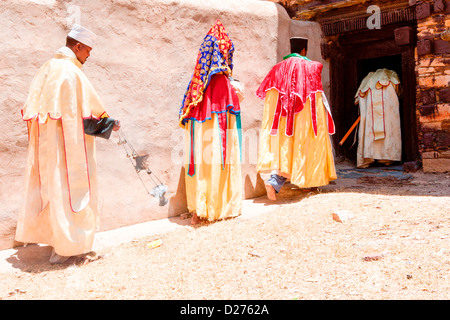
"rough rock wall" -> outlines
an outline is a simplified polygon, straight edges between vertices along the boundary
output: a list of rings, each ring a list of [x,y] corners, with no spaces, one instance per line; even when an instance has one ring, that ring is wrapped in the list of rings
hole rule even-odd
[[[423,172],[450,172],[450,58],[450,39],[444,36],[450,27],[450,1],[438,0],[435,1],[422,1],[416,8],[418,23],[416,68],[417,76],[417,105],[419,136],[419,147],[422,157]]]
[[[169,188],[169,204],[163,207],[158,206],[158,199],[151,197],[144,188],[122,147],[117,145],[118,137],[114,133],[110,140],[97,139],[97,155],[101,220],[100,231],[136,223],[178,215],[186,211],[183,158],[183,131],[178,125],[178,113],[184,93],[192,74],[199,47],[205,35],[217,18],[221,20],[235,45],[234,76],[244,84],[246,97],[241,105],[244,137],[243,174],[245,197],[249,198],[265,194],[263,182],[255,170],[259,129],[263,103],[254,94],[259,84],[273,65],[289,52],[290,20],[283,7],[270,2],[251,0],[107,0],[96,1],[82,0],[65,1],[57,0],[15,0],[0,2],[0,109],[2,120],[0,124],[0,202],[2,206],[0,213],[0,249],[11,247],[13,243],[16,221],[23,197],[22,190],[27,144],[26,124],[20,119],[20,110],[26,98],[31,81],[37,69],[61,47],[72,24],[78,22],[95,32],[100,38],[83,69],[102,99],[109,114],[121,121],[122,129],[139,154],[148,155],[147,160],[151,169]],[[148,187],[154,186],[149,179]]]

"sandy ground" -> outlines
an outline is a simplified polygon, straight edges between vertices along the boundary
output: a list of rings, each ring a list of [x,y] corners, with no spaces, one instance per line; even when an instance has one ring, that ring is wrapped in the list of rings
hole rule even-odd
[[[292,185],[285,185],[276,202],[269,202],[266,197],[244,201],[244,215],[238,218],[192,227],[184,220],[178,218],[168,222],[171,227],[160,225],[155,228],[148,227],[146,232],[132,234],[129,228],[112,236],[121,243],[110,241],[103,234],[104,243],[96,246],[96,251],[102,258],[87,264],[51,265],[47,262],[50,255],[50,247],[36,245],[3,251],[3,262],[8,268],[0,268],[0,299],[162,299],[166,300],[185,299],[258,299],[294,300],[331,299],[369,300],[376,299],[450,299],[450,174],[403,173],[397,170],[378,170],[362,172],[340,164],[336,183],[314,190],[301,190]],[[163,244],[156,248],[148,248],[149,241],[161,239]],[[341,223],[332,217],[341,216]]]

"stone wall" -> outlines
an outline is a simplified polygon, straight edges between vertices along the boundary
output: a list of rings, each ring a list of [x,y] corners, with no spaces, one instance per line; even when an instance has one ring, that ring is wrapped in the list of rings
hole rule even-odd
[[[443,172],[450,171],[450,52],[450,43],[447,35],[450,28],[450,1],[436,0],[434,1],[422,1],[417,3],[416,12],[418,25],[416,66],[417,84],[417,106],[419,149],[422,155],[423,172]]]
[[[115,134],[108,140],[97,139],[97,154],[100,206],[100,231],[152,220],[175,216],[186,211],[183,156],[183,131],[178,125],[178,111],[195,64],[199,47],[208,30],[217,19],[221,20],[235,45],[234,64],[234,76],[244,84],[246,98],[241,104],[243,128],[243,175],[245,198],[252,198],[265,194],[262,178],[256,173],[257,145],[264,102],[255,96],[255,91],[271,67],[289,53],[289,36],[310,33],[309,28],[318,29],[314,24],[307,24],[299,31],[291,31],[291,19],[280,5],[268,1],[246,0],[72,0],[14,0],[0,2],[0,102],[1,106],[0,141],[0,249],[8,248],[13,245],[16,222],[23,198],[22,187],[27,145],[27,129],[20,116],[20,110],[26,98],[31,81],[38,68],[63,45],[67,34],[74,22],[78,22],[95,32],[99,37],[98,44],[93,50],[83,70],[98,92],[111,116],[121,120],[122,129],[139,154],[146,155],[149,167],[169,188],[169,204],[160,208],[158,201],[146,192]],[[320,48],[312,45],[309,50],[314,57],[320,57]],[[152,180],[146,180],[147,185],[153,187]]]
[[[323,39],[322,30],[320,24],[316,22],[296,20],[292,20],[291,23],[290,32],[291,36],[307,38],[308,40],[308,48],[307,57],[315,61],[319,61],[323,64],[322,77],[322,82],[324,91],[329,100],[330,94],[330,81],[329,60],[324,60],[322,56],[321,48],[321,44]]]

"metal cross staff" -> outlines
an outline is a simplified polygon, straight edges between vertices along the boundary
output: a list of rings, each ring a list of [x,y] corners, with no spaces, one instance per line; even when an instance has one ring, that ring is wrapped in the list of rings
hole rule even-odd
[[[145,159],[148,155],[139,156],[134,148],[126,137],[122,130],[119,129],[117,132],[119,137],[118,145],[122,145],[126,153],[127,158],[129,158],[136,171],[137,174],[148,194],[149,194],[155,197],[159,197],[159,205],[162,206],[166,205],[168,201],[165,197],[168,187],[161,182],[161,181],[152,171],[145,163]],[[150,190],[147,187],[147,186],[139,173],[143,170],[146,172],[151,179],[156,186]]]

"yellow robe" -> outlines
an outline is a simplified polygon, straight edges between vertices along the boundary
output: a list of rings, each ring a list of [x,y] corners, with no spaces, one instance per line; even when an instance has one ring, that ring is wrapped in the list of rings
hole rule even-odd
[[[185,150],[190,150],[191,132],[193,128],[194,140],[195,174],[192,176],[186,173],[186,191],[188,210],[196,213],[198,217],[206,219],[210,221],[224,219],[241,215],[243,196],[241,170],[240,147],[239,137],[236,116],[228,112],[227,115],[227,160],[223,167],[221,140],[219,129],[218,118],[216,113],[212,113],[212,119],[201,122],[189,121],[185,127]],[[189,162],[189,152],[185,152],[185,168],[188,168]]]
[[[16,240],[25,243],[38,243],[50,245],[59,256],[71,256],[91,252],[98,216],[98,209],[95,146],[95,138],[84,134],[83,118],[94,117],[99,118],[106,115],[102,104],[92,85],[80,69],[82,65],[68,48],[64,47],[57,52],[54,58],[48,61],[41,67],[33,80],[27,100],[22,110],[23,120],[27,121],[29,145],[25,174],[24,205],[19,215],[16,233]]]
[[[331,143],[328,132],[327,111],[323,102],[323,97],[321,92],[316,92],[317,128],[317,136],[315,136],[312,124],[311,108],[310,99],[307,100],[302,111],[295,115],[294,122],[294,132],[293,136],[285,136],[286,117],[280,117],[279,127],[276,135],[270,135],[273,118],[278,99],[279,92],[275,89],[271,89],[266,92],[264,104],[264,110],[261,128],[257,167],[258,172],[265,173],[277,170],[279,174],[290,179],[291,183],[296,185],[301,188],[308,188],[326,185],[332,180],[337,179]]]

